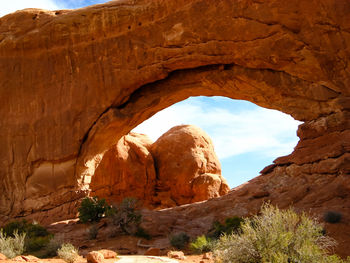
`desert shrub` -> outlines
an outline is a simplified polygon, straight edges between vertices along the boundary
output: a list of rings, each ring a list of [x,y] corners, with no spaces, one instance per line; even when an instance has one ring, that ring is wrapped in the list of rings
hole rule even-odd
[[[180,233],[172,235],[169,237],[170,243],[174,248],[179,249],[184,249],[187,245],[189,242],[190,238],[186,233],[182,232],[180,232]]]
[[[342,214],[338,212],[334,211],[328,211],[324,213],[324,217],[323,217],[325,222],[331,223],[333,224],[338,223],[340,222],[342,218]]]
[[[5,236],[9,236],[13,237],[15,232],[16,232],[19,234],[25,233],[28,223],[26,220],[16,220],[6,224],[3,228],[3,234],[7,235]]]
[[[322,235],[322,228],[315,220],[310,218],[304,214],[298,215],[291,209],[283,211],[268,204],[263,204],[261,211],[261,215],[252,217],[251,219],[245,219],[241,226],[241,232],[228,235],[225,233],[215,245],[214,254],[217,262],[225,263],[230,262],[248,263],[269,262],[306,262],[310,263],[339,262],[343,262],[336,256],[328,256],[326,252],[336,244],[334,240],[326,236]]]
[[[134,235],[137,237],[146,238],[144,239],[150,240],[151,238],[151,236],[149,235],[145,229],[139,226],[138,226],[137,230]]]
[[[214,222],[213,227],[209,232],[207,236],[214,239],[218,239],[221,235],[226,234],[238,233],[240,231],[241,223],[244,221],[243,218],[234,216],[236,217],[232,217],[226,218],[224,224],[222,224],[219,222],[218,221]]]
[[[41,237],[43,236],[27,238],[26,237],[25,242],[26,252],[32,252],[37,251],[47,246],[47,245],[52,237],[53,236],[49,235],[47,236]]]
[[[62,238],[59,236],[54,236],[54,237],[50,239],[48,243],[46,245],[43,252],[42,256],[45,257],[52,257],[57,256],[57,252],[62,246],[63,242],[63,238]]]
[[[65,244],[62,244],[61,248],[58,249],[57,252],[58,257],[69,263],[73,263],[78,257],[78,251],[72,244],[68,243],[63,243]]]
[[[126,198],[117,206],[113,206],[108,212],[108,216],[111,220],[112,224],[119,228],[123,233],[131,235],[135,235],[139,229],[139,226],[141,222],[142,216],[139,211],[136,210],[137,206],[137,200],[133,198]]]
[[[0,253],[4,254],[6,257],[11,258],[15,257],[22,254],[24,252],[25,248],[25,238],[26,234],[24,233],[19,234],[18,231],[14,230],[12,234],[14,234],[12,236],[8,236],[4,233],[2,229],[0,231]]]
[[[80,206],[78,210],[79,212],[79,219],[82,223],[93,222],[97,222],[103,217],[104,217],[106,212],[110,207],[105,200],[106,199],[100,199],[97,197],[85,197],[82,201]]]
[[[204,235],[197,237],[194,241],[190,243],[190,247],[194,252],[199,253],[208,252],[212,250],[214,242],[213,240],[209,238]]]
[[[98,234],[98,230],[99,230],[97,225],[95,224],[93,224],[88,230],[88,235],[89,239],[96,239]]]
[[[14,233],[21,234],[25,233],[25,242],[26,252],[30,252],[37,251],[45,247],[53,236],[48,232],[46,228],[36,223],[30,223],[25,220],[20,220],[22,221],[17,220],[9,223],[4,226],[4,234],[10,237],[14,237]]]

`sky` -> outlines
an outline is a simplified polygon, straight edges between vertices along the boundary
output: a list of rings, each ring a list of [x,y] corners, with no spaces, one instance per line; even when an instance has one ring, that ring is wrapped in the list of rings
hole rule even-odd
[[[291,153],[299,140],[296,134],[297,127],[300,123],[288,115],[280,112],[259,107],[250,102],[234,100],[222,97],[194,97],[178,103],[158,113],[137,127],[133,131],[146,134],[155,141],[161,135],[173,126],[183,124],[193,124],[203,129],[211,138],[222,167],[222,174],[226,179],[231,187],[237,186],[257,176],[264,167],[272,163],[275,158]],[[101,0],[0,0],[0,17],[20,9],[29,8],[39,8],[52,10],[61,9],[72,9],[108,1]]]
[[[96,4],[108,2],[104,0],[0,0],[0,17],[7,14],[15,11],[26,8],[38,8],[51,10],[64,9],[73,9],[91,5]]]

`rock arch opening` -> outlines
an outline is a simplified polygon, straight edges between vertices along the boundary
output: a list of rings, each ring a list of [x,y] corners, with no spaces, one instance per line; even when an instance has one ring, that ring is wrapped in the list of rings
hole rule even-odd
[[[98,196],[105,199],[111,203],[118,203],[126,197],[134,197],[141,201],[146,208],[165,208],[205,200],[226,194],[230,188],[240,185],[257,176],[264,167],[270,165],[277,157],[290,154],[297,143],[296,129],[299,123],[289,116],[280,112],[259,107],[251,102],[234,100],[223,97],[208,97],[201,96],[189,98],[173,105],[159,112],[133,129],[131,133],[121,138],[118,143],[106,151],[91,180],[90,186],[91,196]]]
[[[220,161],[222,169],[222,174],[226,179],[231,188],[239,185],[249,180],[258,175],[263,168],[273,163],[273,160],[281,156],[288,155],[292,152],[298,141],[296,133],[298,126],[301,122],[296,121],[290,116],[281,112],[260,107],[247,101],[233,100],[228,98],[215,96],[211,97],[199,96],[189,98],[173,105],[159,112],[132,130],[133,132],[145,134],[154,142],[163,134],[173,127],[179,125],[188,124],[195,125],[205,131],[211,139],[215,148],[215,151]]]

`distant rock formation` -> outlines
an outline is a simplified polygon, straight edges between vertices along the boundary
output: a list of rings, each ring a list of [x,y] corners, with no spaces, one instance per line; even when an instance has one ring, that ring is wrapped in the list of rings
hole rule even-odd
[[[148,204],[149,204],[154,193],[156,181],[156,176],[153,158],[149,151],[152,141],[145,135],[134,133],[130,133],[122,137],[115,146],[111,147],[104,155],[99,165],[96,170],[91,182],[90,187],[92,191],[91,195],[105,198],[111,203],[118,203],[126,197],[133,197],[143,201]]]
[[[157,186],[159,201],[164,205],[167,201],[165,200],[173,201],[177,204],[183,204],[206,200],[215,197],[225,194],[230,190],[225,180],[221,175],[221,165],[215,153],[211,139],[205,132],[196,126],[188,125],[180,125],[172,128],[158,139],[151,147],[151,151],[154,158],[157,174]]]
[[[191,203],[221,196],[229,192],[229,187],[221,174],[221,167],[210,138],[204,131],[194,125],[182,125],[174,127],[164,134],[153,144],[147,136],[142,134],[132,133],[122,137],[117,144],[107,151],[103,157],[92,178],[90,186],[92,195],[107,199],[110,203],[117,203],[126,197],[135,197],[143,202],[143,206],[153,208],[162,208]]]

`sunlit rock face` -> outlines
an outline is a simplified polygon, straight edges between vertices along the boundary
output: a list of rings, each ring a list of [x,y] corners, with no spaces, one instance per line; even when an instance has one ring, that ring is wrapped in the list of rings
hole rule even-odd
[[[205,132],[196,126],[188,125],[180,125],[172,128],[164,134],[152,145],[151,150],[153,156],[154,156],[158,180],[157,185],[158,194],[160,203],[164,204],[172,202],[178,205],[204,200],[226,194],[229,188],[225,180],[221,175],[221,165],[215,153],[211,139]]]
[[[90,195],[104,198],[110,203],[119,204],[124,198],[131,197],[139,200],[141,206],[149,208],[166,208],[205,200],[223,195],[229,191],[229,187],[221,174],[220,163],[215,153],[213,145],[208,135],[198,127],[190,125],[175,126],[153,143],[146,135],[131,133],[121,138],[116,145],[110,148],[104,155],[91,180],[90,186],[91,191]]]
[[[110,204],[119,204],[124,198],[131,197],[135,198],[142,202],[146,207],[151,205],[152,198],[155,194],[156,175],[155,171],[153,158],[149,151],[152,141],[145,135],[131,133],[122,137],[115,146],[112,146],[104,155],[91,180],[90,188],[92,196],[97,196],[101,198],[105,198]]]
[[[225,215],[239,211],[248,215],[265,198],[271,198],[278,204],[310,209],[324,207],[341,210],[345,218],[350,215],[349,206],[350,78],[350,2],[346,0],[239,1],[219,0],[212,4],[207,0],[176,0],[172,1],[124,0],[76,10],[48,11],[33,9],[17,12],[0,18],[0,209],[1,221],[24,216],[47,222],[74,216],[76,211],[76,202],[88,192],[91,179],[105,152],[133,128],[160,110],[189,97],[197,95],[218,96],[248,100],[260,106],[280,110],[303,122],[298,131],[300,141],[291,155],[277,159],[273,165],[266,168],[258,178],[242,186],[240,194],[247,197],[242,201],[233,193],[220,211]],[[198,217],[198,229],[202,226]]]

